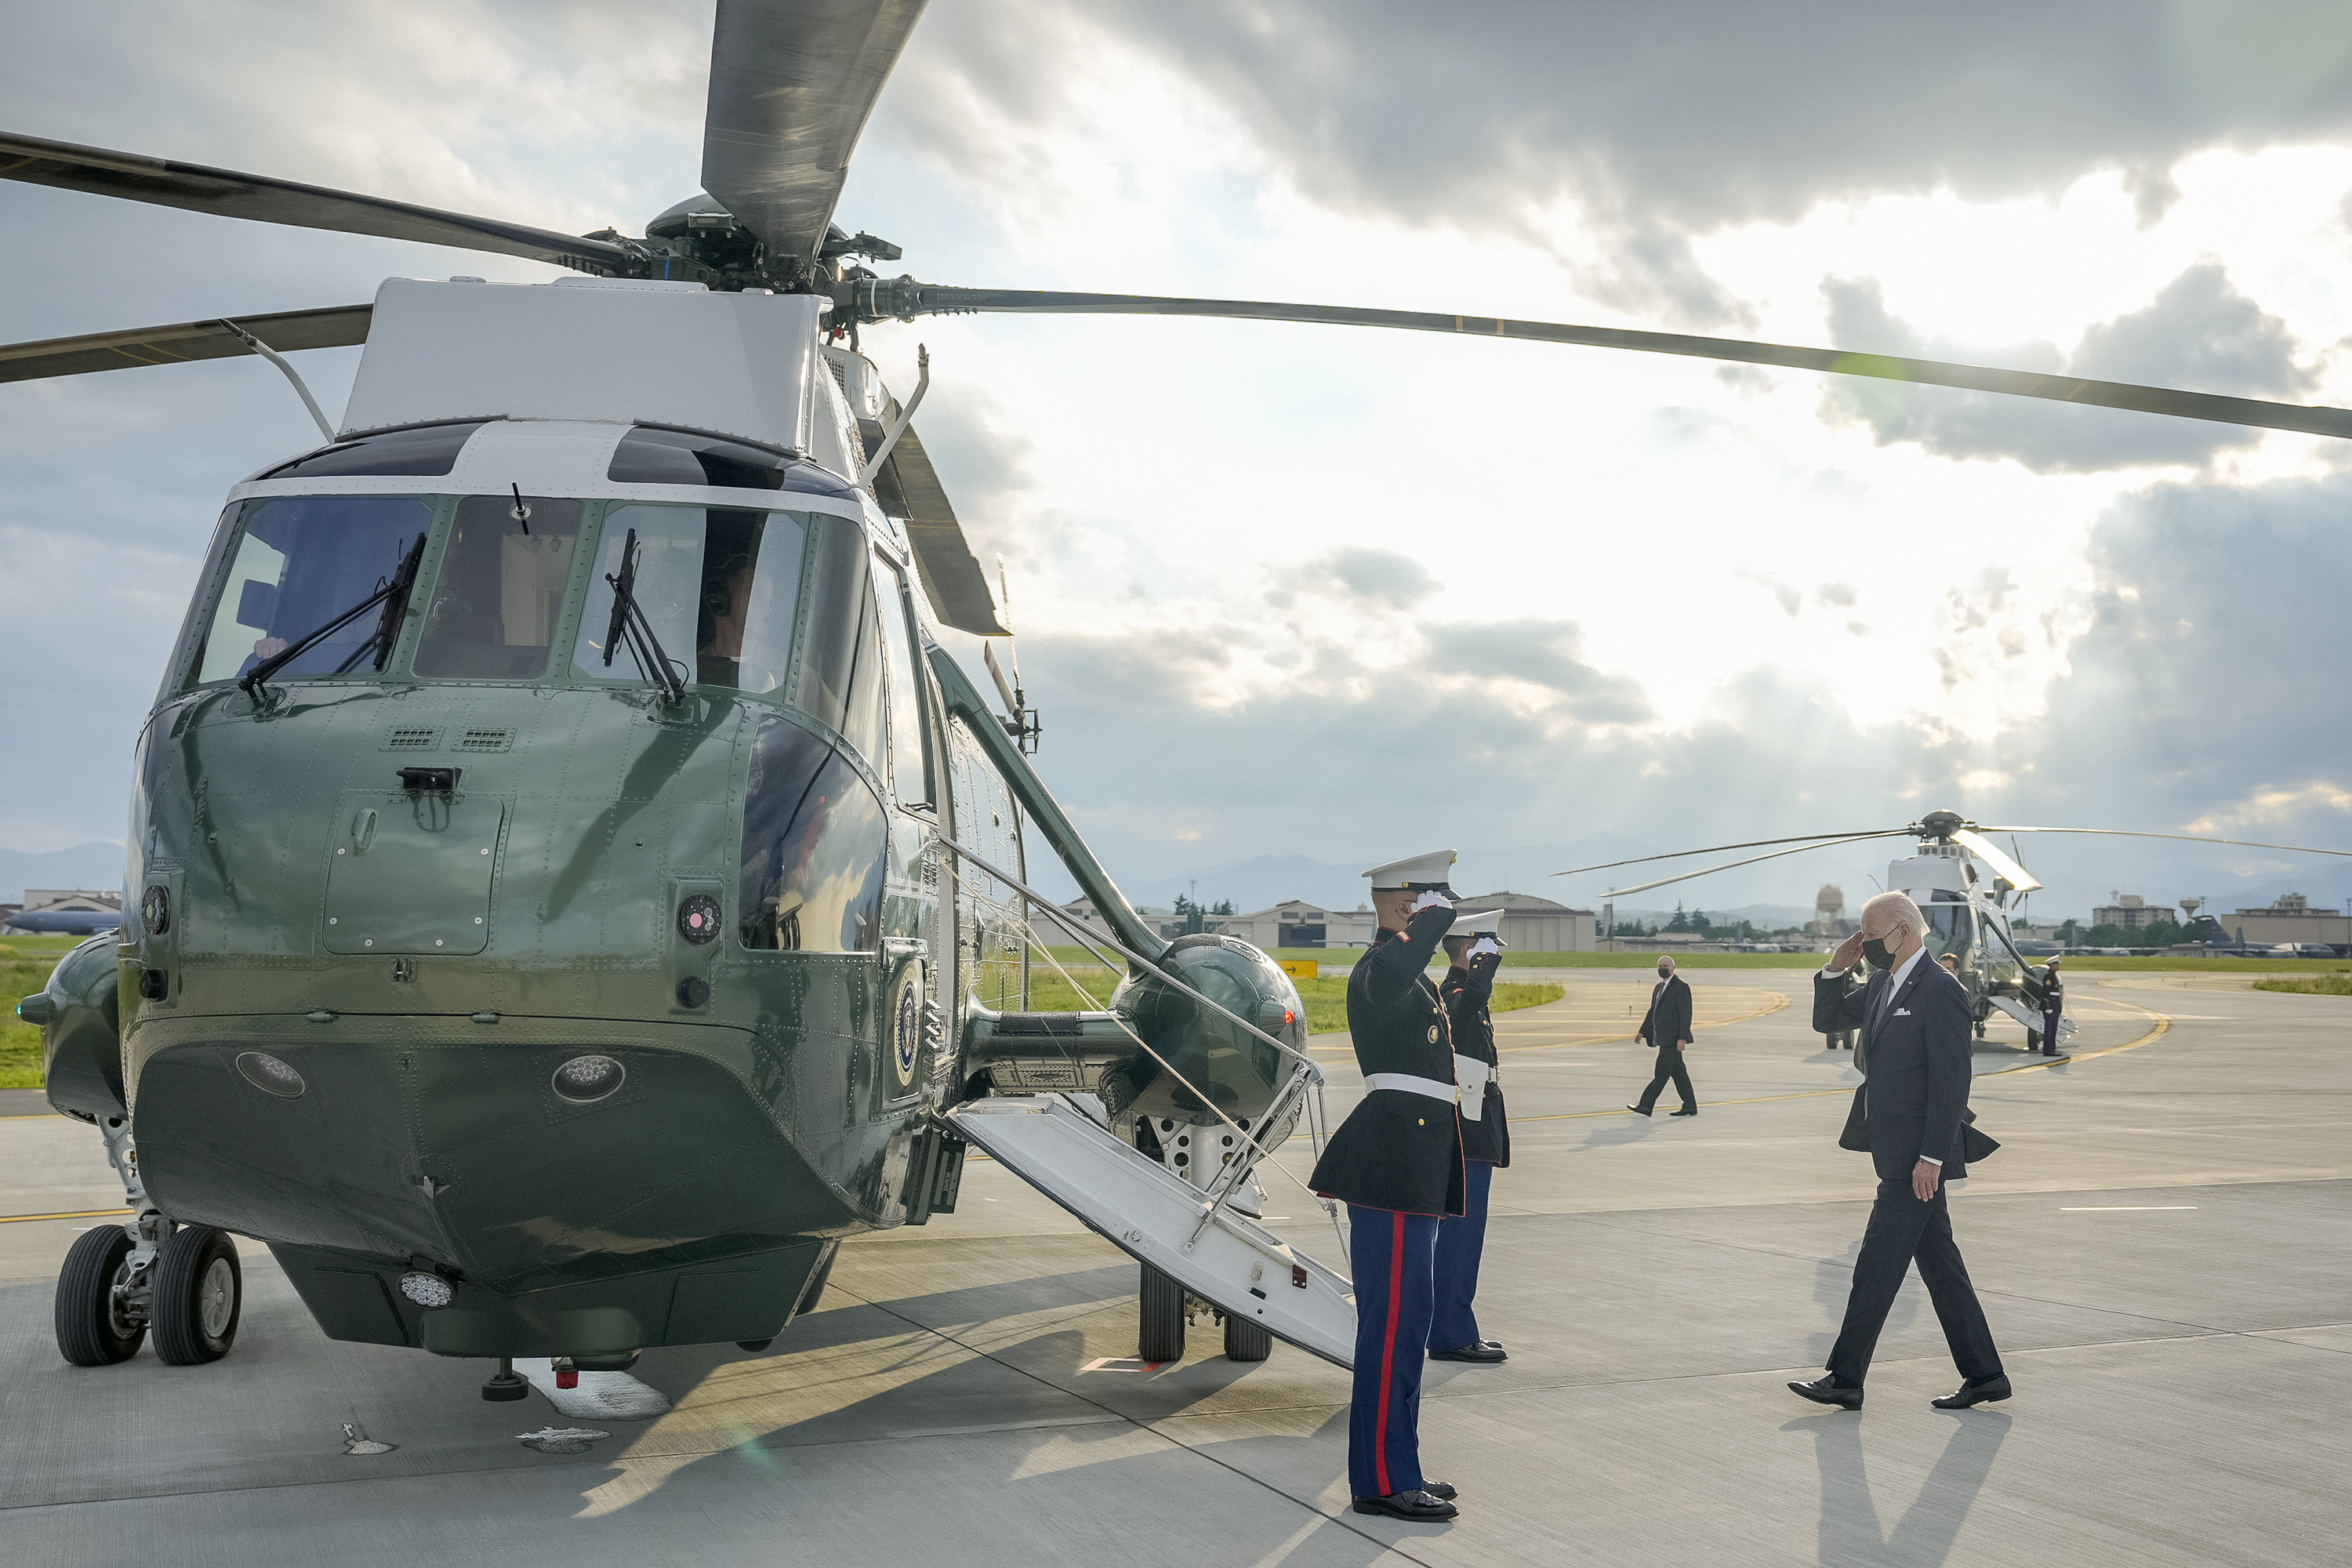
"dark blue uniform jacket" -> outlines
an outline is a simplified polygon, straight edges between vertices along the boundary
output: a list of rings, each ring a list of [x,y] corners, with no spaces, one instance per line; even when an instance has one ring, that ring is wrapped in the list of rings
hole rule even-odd
[[[1467,969],[1451,968],[1440,984],[1440,998],[1447,1013],[1455,1055],[1475,1058],[1489,1069],[1498,1065],[1490,1012],[1491,992],[1500,956],[1487,953],[1474,960]],[[1509,1163],[1508,1131],[1499,1083],[1491,1079],[1485,1086],[1479,1119],[1462,1121],[1465,1159],[1506,1166]]]
[[[1404,1089],[1372,1089],[1329,1140],[1309,1180],[1314,1192],[1354,1205],[1421,1215],[1461,1215],[1464,1208],[1463,1155],[1457,1107],[1451,1101]],[[1453,1048],[1444,1009],[1423,971],[1453,921],[1452,911],[1440,906],[1413,916],[1403,937],[1383,930],[1351,972],[1347,996],[1349,1028],[1360,1068],[1365,1073],[1403,1073],[1449,1085],[1454,1082]]]

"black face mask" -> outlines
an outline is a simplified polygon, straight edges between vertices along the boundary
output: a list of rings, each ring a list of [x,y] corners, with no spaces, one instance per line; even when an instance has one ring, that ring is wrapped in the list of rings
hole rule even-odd
[[[1889,966],[1892,956],[1884,941],[1877,938],[1866,938],[1863,943],[1862,949],[1864,955],[1874,969],[1884,970]]]
[[[1666,979],[1671,977],[1673,972],[1669,968],[1660,967],[1657,972],[1661,979]]]

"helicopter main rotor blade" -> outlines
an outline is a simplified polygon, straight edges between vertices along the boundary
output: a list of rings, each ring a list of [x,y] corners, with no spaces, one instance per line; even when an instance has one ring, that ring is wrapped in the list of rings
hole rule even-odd
[[[1958,828],[1952,833],[1952,839],[1969,849],[1990,867],[1997,877],[2010,883],[2011,889],[2021,894],[2040,889],[2043,886],[2015,859],[1994,845],[1979,832]]]
[[[120,369],[237,356],[251,353],[249,346],[230,330],[228,321],[278,352],[362,345],[366,341],[372,319],[372,303],[207,321],[0,346],[0,384]]]
[[[880,91],[924,6],[925,0],[719,0],[714,31],[701,177],[704,190],[765,243],[772,257],[791,257],[805,277],[819,257],[855,146]]]
[[[1255,301],[930,286],[904,280],[861,283],[860,306],[870,304],[871,319],[957,312],[1088,314],[1144,314],[1378,327],[1580,345],[1736,362],[1949,387],[2329,437],[2352,437],[2352,411],[1907,357],[1634,330],[1379,309]]]
[[[2254,847],[2281,851],[2352,858],[2352,850],[2287,845],[2206,836],[2161,833],[2143,831],[2050,826],[2000,826],[1978,827],[1979,833],[2021,833],[2025,832],[2129,837]]]
[[[1805,844],[1675,875],[1634,886],[1609,890],[1597,896],[1611,900],[1766,860],[1805,852],[1812,849],[1856,844],[1882,838],[1907,836],[1907,829],[1853,836]]]
[[[1738,849],[1802,842],[1836,841],[1899,835],[1910,828],[1881,830],[1858,830],[1833,835],[1815,834],[1730,844],[1643,857],[1575,868],[1549,874],[1554,876],[1566,876],[1695,855],[1718,853]]]
[[[627,270],[632,254],[618,244],[269,177],[0,132],[0,178],[268,223],[426,243],[522,257],[604,275]]]
[[[983,569],[974,556],[943,487],[911,422],[901,433],[874,479],[877,496],[885,511],[904,519],[921,584],[936,615],[944,625],[983,637],[1007,636]]]

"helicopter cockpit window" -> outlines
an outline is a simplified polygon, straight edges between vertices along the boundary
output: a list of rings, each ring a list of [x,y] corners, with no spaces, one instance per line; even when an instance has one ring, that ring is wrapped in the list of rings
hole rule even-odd
[[[863,531],[846,520],[828,519],[819,537],[816,560],[812,573],[807,628],[794,700],[795,706],[842,733],[860,753],[879,767],[883,764],[884,686],[877,608]]]
[[[200,614],[206,634],[194,657],[194,683],[230,680],[357,606],[397,575],[404,561],[432,524],[432,503],[422,497],[277,497],[247,502],[228,551],[229,566],[215,601]],[[383,618],[371,609],[305,650],[271,678],[278,680],[348,672],[355,679],[374,679],[374,664],[368,653]]]
[[[880,939],[889,818],[874,791],[832,742],[778,716],[761,721],[746,784],[739,886],[740,941],[749,949],[830,952],[874,951]]]
[[[575,668],[593,679],[636,681],[645,679],[625,642],[604,659],[616,592],[610,579],[621,575],[623,552],[634,531],[637,551],[633,593],[664,652],[689,682],[765,695],[782,688],[791,655],[806,529],[792,514],[726,508],[632,505],[616,507],[607,515],[575,647]]]
[[[1928,928],[1923,939],[1930,958],[1938,958],[1948,953],[1965,961],[1974,943],[1976,932],[1973,912],[1965,901],[1945,901],[1940,898],[1921,907]]]
[[[473,421],[427,426],[372,434],[331,445],[257,476],[257,479],[343,477],[431,477],[449,474],[465,442],[488,421]]]
[[[796,460],[775,452],[717,437],[642,426],[634,427],[619,443],[608,468],[607,479],[614,483],[657,484],[775,490],[782,489]]]
[[[528,516],[516,517],[517,501],[511,495],[466,497],[457,506],[413,668],[419,677],[464,679],[532,679],[543,675],[567,589],[583,506],[577,499],[523,498]]]

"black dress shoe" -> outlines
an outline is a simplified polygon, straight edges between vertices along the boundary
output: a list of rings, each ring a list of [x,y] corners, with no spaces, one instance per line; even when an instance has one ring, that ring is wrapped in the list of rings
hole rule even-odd
[[[1454,1502],[1438,1498],[1426,1491],[1406,1491],[1381,1497],[1354,1499],[1352,1504],[1353,1510],[1360,1513],[1383,1514],[1412,1522],[1441,1522],[1457,1518],[1459,1510]]]
[[[2010,1381],[2004,1373],[1981,1382],[1966,1382],[1952,1394],[1932,1400],[1931,1404],[1938,1409],[1956,1410],[1969,1408],[1977,1405],[2008,1399],[2012,1392]]]
[[[1429,1495],[1449,1502],[1456,1500],[1458,1496],[1457,1490],[1451,1483],[1431,1482],[1425,1480],[1421,1489]]]
[[[1802,1397],[1819,1404],[1842,1406],[1849,1410],[1859,1410],[1863,1405],[1864,1389],[1860,1384],[1841,1384],[1830,1374],[1810,1383],[1790,1382],[1788,1385],[1790,1390]]]
[[[1486,1348],[1500,1351],[1505,1348],[1500,1341],[1482,1340],[1477,1342]]]
[[[1652,1111],[1635,1104],[1628,1104],[1624,1109],[1647,1117],[1652,1115]]]
[[[1676,1117],[1695,1117],[1699,1113],[1696,1106],[1675,1110],[1671,1115]]]
[[[1507,1352],[1499,1346],[1477,1342],[1470,1345],[1446,1350],[1429,1350],[1426,1354],[1429,1360],[1480,1363],[1500,1363],[1507,1359]]]

